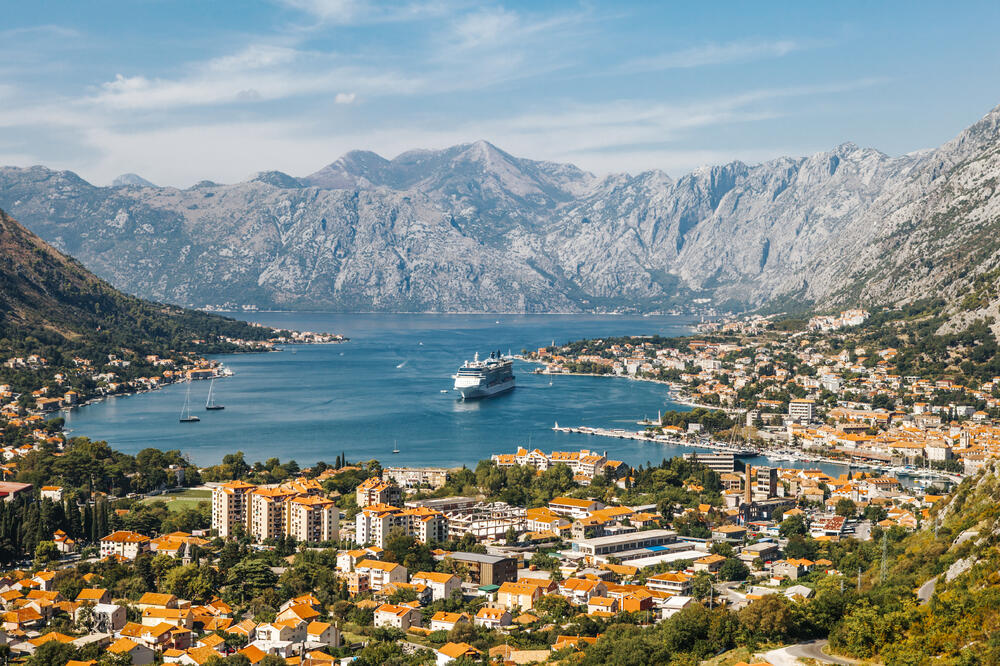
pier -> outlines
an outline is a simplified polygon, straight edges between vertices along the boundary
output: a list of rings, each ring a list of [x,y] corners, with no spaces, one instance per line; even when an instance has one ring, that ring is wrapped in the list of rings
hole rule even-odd
[[[721,453],[732,453],[738,457],[750,457],[760,455],[761,452],[755,449],[733,447],[705,440],[686,440],[664,435],[655,435],[648,431],[631,431],[624,429],[597,428],[585,426],[577,426],[573,427],[561,426],[557,422],[551,430],[557,432],[572,433],[626,439],[646,441],[705,449]]]

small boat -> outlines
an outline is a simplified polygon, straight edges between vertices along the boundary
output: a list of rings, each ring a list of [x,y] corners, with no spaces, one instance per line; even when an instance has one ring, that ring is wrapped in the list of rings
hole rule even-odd
[[[214,377],[211,381],[207,399],[206,402],[205,409],[209,411],[216,411],[225,409],[224,405],[215,404],[213,391],[214,387]]]
[[[398,448],[398,446],[394,440],[394,448],[392,452],[393,454],[397,454],[401,452],[400,451]]]
[[[189,382],[184,403],[179,421],[183,423],[199,422],[200,418],[191,414],[190,407],[190,384]]]

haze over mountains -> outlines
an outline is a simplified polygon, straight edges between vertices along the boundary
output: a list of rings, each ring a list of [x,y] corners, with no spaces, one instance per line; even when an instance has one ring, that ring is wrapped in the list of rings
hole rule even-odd
[[[0,208],[119,288],[147,298],[194,306],[230,303],[283,308],[316,308],[351,311],[516,311],[657,310],[702,297],[733,307],[769,306],[780,309],[807,302],[820,307],[901,301],[928,295],[961,295],[975,274],[992,269],[999,261],[997,180],[1000,176],[1000,107],[938,149],[896,158],[848,143],[808,157],[787,157],[752,166],[738,162],[697,170],[676,180],[659,171],[598,177],[568,165],[517,158],[484,141],[437,151],[410,151],[390,161],[370,152],[353,151],[309,176],[296,177],[272,170],[231,186],[204,182],[185,190],[155,186],[131,173],[110,187],[95,187],[71,172],[36,168],[0,168]],[[992,291],[975,308],[990,308]]]

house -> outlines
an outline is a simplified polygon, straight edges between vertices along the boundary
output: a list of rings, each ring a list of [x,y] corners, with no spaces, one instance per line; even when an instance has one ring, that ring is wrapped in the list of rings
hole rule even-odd
[[[429,627],[431,631],[439,631],[437,630],[449,631],[459,624],[468,624],[471,620],[470,616],[465,613],[452,613],[439,611],[432,616]]]
[[[809,572],[814,563],[810,560],[789,558],[790,559],[780,560],[772,563],[771,568],[771,574],[776,575],[783,576],[788,579],[795,580]]]
[[[461,591],[461,579],[457,575],[438,572],[419,572],[411,578],[411,582],[425,585],[432,591],[432,600],[450,599],[453,593],[457,590]]]
[[[748,531],[745,527],[734,525],[722,525],[712,530],[712,540],[718,542],[741,543],[745,540]]]
[[[100,549],[101,557],[105,558],[113,556],[133,561],[139,554],[149,550],[150,538],[132,531],[120,530],[101,538]]]
[[[189,666],[201,666],[213,658],[223,658],[222,654],[211,647],[206,646],[191,648],[183,652],[168,659],[168,654],[169,650],[164,651],[163,655],[165,663],[171,661]]]
[[[368,585],[371,590],[378,592],[386,585],[390,583],[399,583],[406,582],[407,574],[407,568],[399,564],[367,559],[356,564],[354,573],[366,575],[368,579]]]
[[[113,633],[122,629],[127,624],[127,619],[126,608],[121,605],[106,603],[99,603],[91,607],[91,621],[90,625],[93,631],[100,633]],[[85,607],[82,606],[77,609],[76,614],[77,621],[80,621],[81,613]]]
[[[107,652],[116,655],[128,655],[131,660],[132,666],[142,666],[154,663],[154,651],[148,647],[132,640],[124,637],[119,639],[107,648]]]
[[[274,644],[283,643],[300,642],[306,639],[306,624],[300,620],[290,619],[286,620],[278,620],[268,623],[262,623],[256,627],[256,638],[254,643],[268,652]]]
[[[111,594],[107,589],[101,588],[84,588],[77,596],[75,601],[79,603],[106,604],[111,602]]]
[[[474,619],[474,625],[493,629],[500,629],[509,626],[512,621],[511,615],[507,609],[483,606],[479,610]]]
[[[592,513],[606,507],[600,501],[565,497],[558,497],[550,501],[548,505],[549,510],[556,514],[569,517],[575,519],[580,519],[588,517]]]
[[[248,645],[248,646],[240,650],[235,654],[245,655],[252,665],[259,663],[267,656],[267,652],[254,645]]]
[[[310,643],[318,643],[327,646],[336,648],[340,647],[341,638],[339,628],[332,624],[326,622],[312,621],[306,627],[306,640]]]
[[[685,595],[690,591],[691,585],[691,576],[681,573],[676,573],[668,572],[647,578],[647,587],[651,590],[655,591],[668,592],[675,595]]]
[[[145,592],[135,604],[140,611],[144,611],[151,608],[168,609],[178,609],[178,599],[174,595],[161,593]]]
[[[613,598],[601,596],[594,596],[589,599],[587,604],[588,614],[603,616],[608,617],[613,616],[618,610],[618,600]]]
[[[516,583],[510,582],[505,582],[500,587],[497,593],[497,601],[498,605],[508,610],[516,608],[523,610],[530,610],[534,604],[542,595],[541,589],[538,586],[521,582]]]
[[[694,571],[699,572],[703,571],[711,573],[715,573],[719,570],[726,559],[725,557],[717,554],[711,554],[694,560],[693,567]]]
[[[588,603],[591,597],[596,596],[602,596],[606,594],[607,590],[604,582],[592,580],[584,578],[567,578],[559,584],[559,593],[566,598],[572,603],[579,605]]]
[[[41,486],[40,495],[42,500],[48,499],[54,502],[61,502],[63,495],[63,488],[60,486]]]
[[[301,603],[286,608],[276,615],[276,621],[283,621],[308,622],[320,617],[320,613],[315,610],[312,605]]]
[[[672,616],[684,608],[694,603],[694,599],[688,596],[676,595],[664,600],[660,605],[662,619],[666,619]]]
[[[392,627],[406,631],[412,626],[420,626],[420,611],[408,605],[383,604],[374,611],[374,625],[377,627]]]
[[[479,658],[480,653],[477,649],[466,643],[457,643],[449,642],[436,651],[436,662],[437,666],[442,666],[460,658],[465,657],[474,660]]]
[[[53,590],[55,581],[54,580],[56,573],[55,571],[43,570],[45,571],[40,571],[33,576],[30,580],[35,582],[42,591],[48,592]]]
[[[52,540],[56,545],[60,553],[65,554],[76,552],[76,541],[70,537],[62,530],[56,530],[53,534]]]
[[[162,623],[168,623],[178,628],[193,629],[193,614],[190,609],[162,608],[151,607],[146,609],[142,613],[141,625],[149,627],[154,627]]]
[[[41,627],[44,623],[45,619],[36,609],[28,607],[23,607],[18,609],[2,613],[3,629],[7,631],[23,631],[28,629]]]

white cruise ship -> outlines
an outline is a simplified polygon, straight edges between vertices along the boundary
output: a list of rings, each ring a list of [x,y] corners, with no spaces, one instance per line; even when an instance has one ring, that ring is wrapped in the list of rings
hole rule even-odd
[[[459,391],[464,399],[472,399],[489,397],[513,389],[515,385],[515,377],[512,372],[513,362],[509,359],[504,359],[498,351],[490,354],[489,358],[481,361],[477,352],[473,361],[467,361],[461,366],[453,377],[455,381],[454,389]]]

